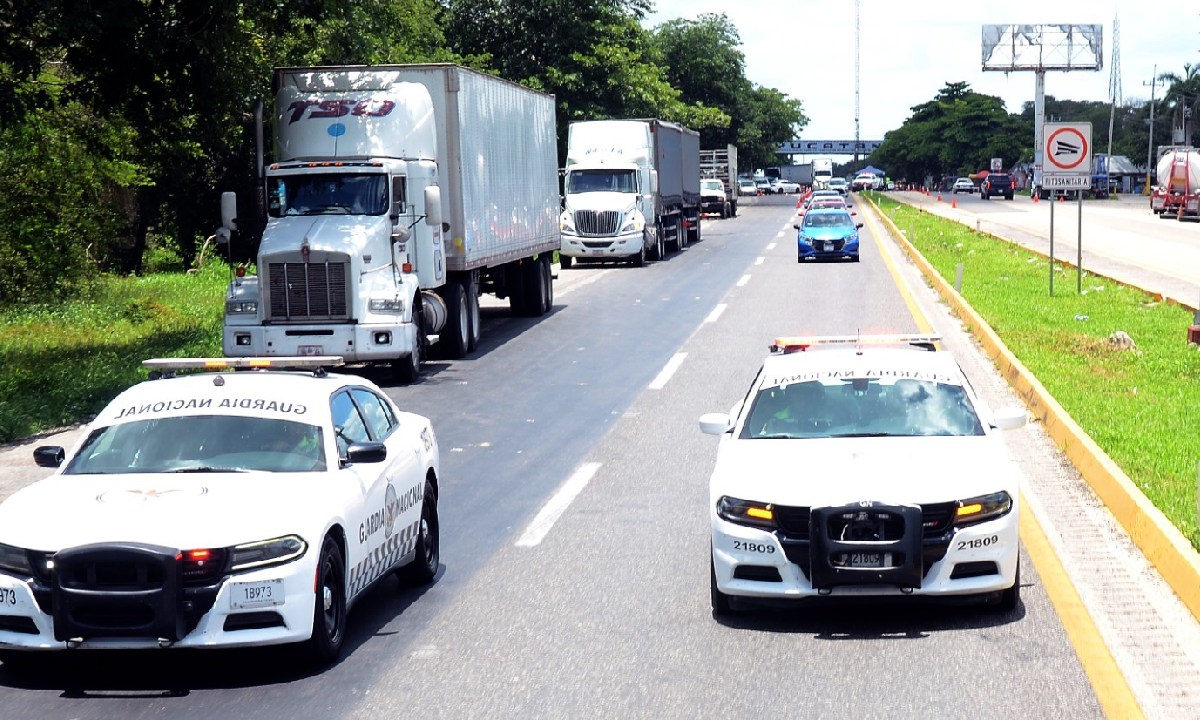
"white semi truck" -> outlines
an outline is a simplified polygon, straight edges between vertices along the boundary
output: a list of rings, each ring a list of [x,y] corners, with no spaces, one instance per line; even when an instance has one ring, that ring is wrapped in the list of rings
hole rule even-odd
[[[828,189],[828,183],[833,177],[833,163],[831,158],[814,158],[811,163],[812,169],[813,185],[815,189]]]
[[[582,121],[569,124],[567,158],[564,179],[564,208],[559,219],[561,236],[560,263],[565,269],[577,260],[628,260],[640,267],[648,259],[663,260],[668,248],[680,250],[700,239],[700,157],[698,133],[680,125],[655,119]]]
[[[223,350],[227,356],[338,355],[350,363],[391,363],[403,383],[417,380],[427,347],[435,337],[442,353],[456,359],[474,350],[480,335],[479,295],[485,291],[509,300],[513,313],[537,317],[549,311],[553,301],[551,259],[559,244],[557,217],[559,206],[554,97],[455,65],[405,65],[284,68],[275,70],[274,162],[260,172],[267,214],[257,255],[257,275],[233,279],[226,298]],[[222,200],[223,239],[237,226],[235,199],[227,192]]]

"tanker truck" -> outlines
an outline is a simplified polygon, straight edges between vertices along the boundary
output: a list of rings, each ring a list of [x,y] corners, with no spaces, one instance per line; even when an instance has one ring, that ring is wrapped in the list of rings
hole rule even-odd
[[[554,98],[489,75],[446,64],[277,68],[274,74],[274,160],[268,167],[260,160],[260,185],[266,212],[257,255],[257,276],[238,271],[227,290],[222,351],[230,357],[336,355],[351,363],[391,364],[400,382],[416,382],[427,350],[435,342],[442,355],[459,359],[474,350],[480,339],[479,297],[485,291],[507,299],[514,314],[540,317],[553,303],[551,257],[559,242],[557,216],[559,206]],[[220,238],[228,240],[239,225],[234,194],[223,194]]]
[[[559,249],[561,267],[568,268],[576,261],[624,260],[641,267],[647,259],[662,260],[669,249],[680,250],[701,238],[700,154],[698,133],[678,124],[655,119],[582,121],[570,123],[568,130],[567,158],[564,176],[564,209],[560,216],[561,243]]]
[[[1164,147],[1159,149],[1159,157],[1156,167],[1156,183],[1150,198],[1152,210],[1161,217],[1174,217],[1180,220],[1187,218],[1200,220],[1200,155],[1195,148],[1188,147]]]

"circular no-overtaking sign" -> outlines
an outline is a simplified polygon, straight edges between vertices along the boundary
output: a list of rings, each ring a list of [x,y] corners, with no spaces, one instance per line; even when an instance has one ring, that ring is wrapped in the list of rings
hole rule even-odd
[[[1090,155],[1089,139],[1080,128],[1068,126],[1055,129],[1047,136],[1045,146],[1046,170],[1059,172],[1077,170]],[[1086,166],[1082,171],[1091,171]]]

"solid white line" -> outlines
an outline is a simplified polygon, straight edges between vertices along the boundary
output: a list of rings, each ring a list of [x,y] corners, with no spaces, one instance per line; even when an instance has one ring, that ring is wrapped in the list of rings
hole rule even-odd
[[[598,470],[602,464],[593,462],[582,464],[568,479],[544,506],[530,523],[515,544],[518,547],[534,547],[542,541],[556,522],[585,487]]]
[[[678,353],[672,357],[648,387],[652,390],[662,390],[668,382],[687,356],[687,353]]]
[[[754,264],[757,265],[761,265],[765,261],[765,257],[760,256],[758,257],[757,257]]]
[[[709,323],[716,322],[726,308],[727,304],[718,304],[706,318],[704,322]]]
[[[748,274],[741,277],[736,284],[739,288],[747,284],[751,276]]]
[[[768,251],[773,250],[776,246],[776,242],[772,242],[767,245],[766,250]]]

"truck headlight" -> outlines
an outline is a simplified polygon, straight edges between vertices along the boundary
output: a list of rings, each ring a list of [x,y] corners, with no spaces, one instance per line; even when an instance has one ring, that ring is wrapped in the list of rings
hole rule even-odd
[[[1006,491],[1000,492],[959,501],[955,510],[954,524],[959,527],[973,525],[1000,517],[1011,511],[1012,507],[1012,498]]]
[[[238,545],[230,549],[230,572],[238,572],[286,563],[302,556],[307,548],[307,543],[295,534],[281,537]]]
[[[257,314],[257,301],[251,300],[226,300],[225,311],[227,315],[242,314]]]
[[[644,219],[641,214],[634,212],[629,218],[620,231],[622,234],[641,231],[645,225]]]
[[[404,299],[399,296],[394,298],[372,298],[369,302],[369,309],[371,312],[380,313],[403,314],[405,307]]]
[[[570,211],[565,211],[559,216],[560,232],[566,232],[574,234],[576,232],[574,224],[573,213]]]

